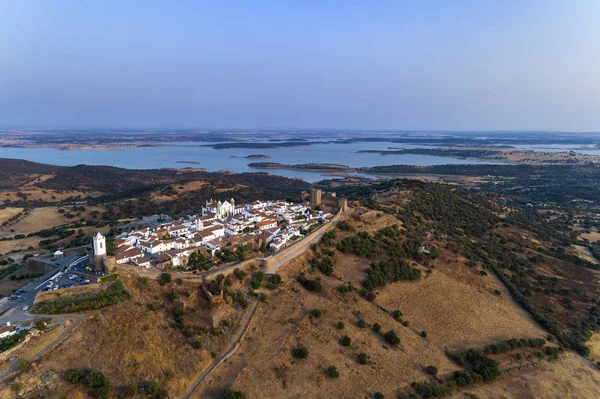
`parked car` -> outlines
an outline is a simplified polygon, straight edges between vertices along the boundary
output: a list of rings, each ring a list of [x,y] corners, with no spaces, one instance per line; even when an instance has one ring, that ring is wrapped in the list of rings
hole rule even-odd
[[[28,305],[24,305],[26,306],[23,306],[22,310],[24,311],[28,310],[29,306]]]

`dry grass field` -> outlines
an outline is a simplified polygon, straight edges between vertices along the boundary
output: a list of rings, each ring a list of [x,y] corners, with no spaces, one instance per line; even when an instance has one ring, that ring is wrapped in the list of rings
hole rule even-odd
[[[20,234],[26,234],[44,229],[47,229],[64,224],[71,223],[82,217],[90,217],[90,213],[94,211],[103,212],[105,208],[98,206],[90,207],[86,207],[86,210],[79,215],[72,218],[67,218],[63,215],[73,211],[71,206],[63,207],[50,206],[31,209],[22,216],[17,223],[4,227],[0,229],[0,235],[10,236]],[[59,208],[65,211],[63,213],[59,212]]]
[[[80,385],[70,384],[63,379],[50,391],[44,391],[39,378],[52,370],[62,376],[70,368],[100,369],[106,374],[115,389],[124,389],[127,384],[153,380],[169,389],[169,397],[181,397],[198,374],[212,361],[211,352],[219,352],[226,346],[237,327],[243,311],[234,311],[229,317],[231,325],[223,329],[220,335],[214,336],[206,334],[199,337],[202,343],[202,349],[194,349],[180,331],[171,327],[170,309],[173,305],[165,295],[174,289],[180,292],[187,291],[192,295],[185,300],[189,309],[197,309],[198,287],[190,285],[180,286],[173,283],[161,288],[156,282],[148,282],[146,288],[137,281],[125,279],[126,287],[133,293],[133,299],[98,311],[83,321],[57,347],[34,364],[30,372],[21,375],[20,379],[24,388],[21,394],[26,396],[32,394],[37,397],[49,397],[53,394],[66,397],[87,397]],[[13,397],[7,386],[0,393],[0,397]],[[146,306],[151,302],[158,310],[150,311]],[[161,302],[166,308],[161,309]]]
[[[7,220],[14,216],[23,211],[23,208],[15,207],[6,207],[8,208],[0,209],[0,223],[2,223]]]
[[[284,288],[270,295],[268,301],[260,307],[245,339],[236,353],[214,372],[197,393],[198,398],[209,397],[219,390],[233,383],[234,389],[246,392],[249,398],[350,397],[364,397],[377,391],[381,391],[392,396],[396,389],[416,380],[428,379],[423,369],[428,365],[435,365],[443,373],[449,373],[457,369],[435,342],[422,338],[410,328],[404,327],[379,308],[359,297],[357,293],[340,294],[335,290],[342,282],[332,277],[322,277],[324,288],[321,294],[308,293],[297,283],[288,280]],[[399,348],[385,344],[382,333],[391,329],[397,330],[401,340]],[[308,359],[294,359],[291,351],[298,346],[305,346],[309,351]],[[330,379],[325,374],[325,368],[335,364],[341,376],[337,379]],[[357,361],[357,355],[360,351],[369,355],[369,365],[360,365]],[[351,346],[343,346],[338,342],[343,335],[348,335],[352,340]],[[323,310],[320,318],[314,318],[308,314],[314,308]],[[382,332],[376,333],[370,326],[378,322],[382,327]],[[362,328],[357,325],[360,316],[369,326]],[[341,330],[335,327],[340,320],[346,326]]]
[[[587,341],[587,345],[590,349],[590,353],[589,357],[592,361],[596,362],[600,362],[600,333],[596,332],[596,333],[592,334],[592,336],[588,342]]]
[[[600,390],[600,372],[588,361],[576,354],[569,352],[557,361],[549,362],[543,362],[533,368],[518,370],[504,374],[497,380],[490,384],[483,384],[456,394],[454,398],[467,398],[466,392],[479,398],[494,399],[598,399]]]
[[[72,197],[79,197],[82,199],[89,196],[92,197],[98,197],[102,195],[102,193],[94,191],[68,190],[60,190],[44,189],[34,186],[22,186],[17,190],[4,190],[0,191],[0,201],[10,200],[11,201],[18,201],[22,198],[16,194],[21,193],[26,195],[28,200],[49,202],[51,203],[65,200]]]
[[[595,242],[600,241],[600,233],[599,233],[595,231],[591,231],[590,233],[581,233],[579,237],[583,239],[585,239],[589,240],[590,243],[594,243]]]
[[[403,313],[405,318],[416,331],[426,331],[429,337],[443,348],[454,350],[463,350],[472,347],[481,347],[496,342],[513,338],[543,338],[547,333],[532,320],[529,314],[512,301],[509,293],[492,275],[484,276],[478,275],[464,265],[454,264],[443,267],[438,265],[431,275],[414,282],[403,282],[391,284],[380,291],[376,303],[389,310],[400,309]],[[494,290],[499,290],[502,295],[495,295]]]
[[[201,188],[209,183],[202,181],[190,181],[192,182],[177,183],[169,185],[165,187],[170,191],[170,195],[166,195],[161,192],[166,190],[157,191],[153,191],[150,195],[153,201],[168,201],[173,199],[175,195],[181,194],[185,192],[193,191],[201,189]]]
[[[59,207],[44,207],[40,208],[34,208],[22,216],[17,223],[0,229],[0,234],[6,235],[8,236],[20,234],[26,234],[37,231],[54,227],[68,222],[63,215],[58,212]]]
[[[23,251],[28,250],[29,247],[33,247],[36,250],[41,239],[38,237],[27,237],[29,238],[20,239],[5,241],[0,241],[0,254],[4,254],[8,253],[12,251]]]

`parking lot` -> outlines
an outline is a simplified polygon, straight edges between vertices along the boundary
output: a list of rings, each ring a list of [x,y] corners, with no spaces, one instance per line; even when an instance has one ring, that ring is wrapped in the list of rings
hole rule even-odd
[[[86,258],[74,263],[73,263],[61,271],[56,273],[46,284],[42,289],[43,291],[55,290],[93,283],[97,282],[98,278],[104,275],[104,273],[94,272],[88,265],[88,259]]]

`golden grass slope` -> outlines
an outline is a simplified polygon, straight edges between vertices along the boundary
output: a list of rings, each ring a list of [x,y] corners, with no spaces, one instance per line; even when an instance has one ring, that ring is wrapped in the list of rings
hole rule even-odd
[[[57,386],[50,391],[44,391],[47,395],[59,393],[73,398],[82,388],[64,381],[65,372],[72,368],[100,369],[107,375],[113,387],[114,397],[129,384],[152,380],[169,389],[170,397],[181,397],[195,378],[212,360],[211,352],[219,353],[229,341],[233,333],[238,327],[241,312],[234,311],[228,318],[232,325],[222,328],[222,334],[215,336],[206,334],[198,337],[202,343],[202,349],[194,349],[182,333],[170,326],[172,322],[169,311],[172,305],[165,295],[174,289],[180,292],[186,290],[191,294],[189,298],[183,295],[192,312],[200,312],[198,305],[198,287],[194,285],[182,286],[172,283],[162,288],[154,280],[147,283],[147,289],[142,290],[138,280],[125,279],[126,286],[133,294],[133,299],[101,310],[81,322],[67,338],[35,364],[31,371],[22,375],[20,379],[26,390],[33,391],[40,388],[40,377],[52,371],[61,376]],[[11,397],[7,387],[0,392],[0,397]],[[153,303],[157,310],[152,311],[146,306]],[[160,309],[162,303],[166,308]]]
[[[570,352],[556,362],[544,362],[534,369],[517,370],[504,374],[492,384],[484,384],[465,391],[479,398],[496,399],[535,399],[539,398],[550,399],[597,399],[600,395],[600,373],[590,362],[575,353]],[[467,397],[463,391],[452,396],[456,398],[463,398]]]
[[[2,223],[7,220],[14,216],[23,211],[23,208],[15,207],[6,207],[8,208],[0,209],[0,223]]]
[[[58,212],[59,207],[43,207],[31,209],[29,212],[22,216],[16,224],[0,229],[0,233],[6,235],[26,234],[37,231],[54,227],[68,222],[61,213]]]

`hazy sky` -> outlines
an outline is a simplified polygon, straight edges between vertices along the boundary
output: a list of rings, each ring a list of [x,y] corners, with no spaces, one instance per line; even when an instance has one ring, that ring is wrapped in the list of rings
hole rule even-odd
[[[255,1],[0,0],[0,126],[45,127],[97,126],[102,127],[318,127],[370,129],[471,130],[504,129],[600,131],[600,0],[509,0],[333,1],[287,0]]]

